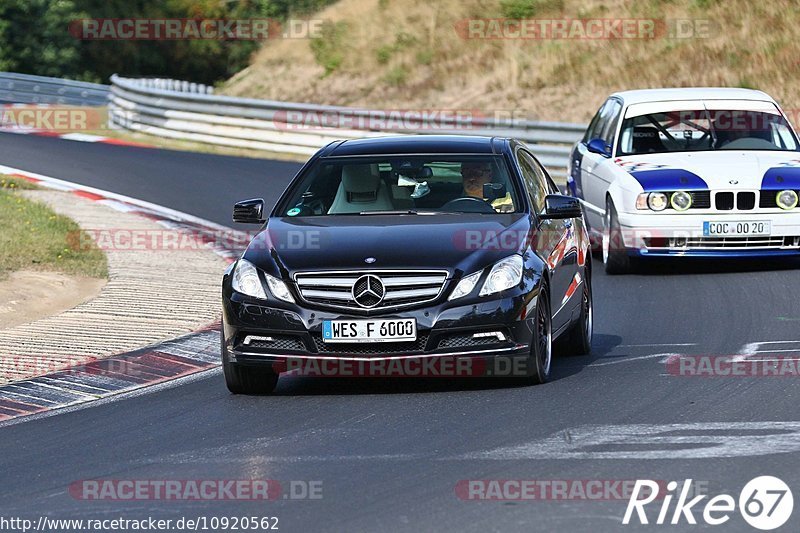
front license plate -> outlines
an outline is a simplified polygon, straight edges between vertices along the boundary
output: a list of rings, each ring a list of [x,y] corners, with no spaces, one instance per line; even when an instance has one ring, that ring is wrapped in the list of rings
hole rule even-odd
[[[771,221],[759,221],[739,222],[735,221],[715,222],[707,222],[703,222],[703,235],[707,237],[724,236],[767,236],[771,235]]]
[[[332,343],[341,342],[358,343],[365,342],[390,342],[413,341],[417,339],[416,324],[416,319],[376,319],[372,320],[345,320],[323,321],[322,336],[324,342]]]

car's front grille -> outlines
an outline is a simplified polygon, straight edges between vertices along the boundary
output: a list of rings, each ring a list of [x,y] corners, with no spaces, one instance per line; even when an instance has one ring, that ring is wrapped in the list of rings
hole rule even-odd
[[[755,208],[756,200],[756,196],[754,192],[748,191],[742,191],[737,194],[737,210],[751,210]]]
[[[441,294],[447,277],[447,271],[425,271],[411,270],[403,271],[362,271],[308,272],[295,274],[295,280],[299,292],[304,301],[309,303],[364,312],[372,310],[380,311],[421,304],[433,301]]]
[[[424,352],[428,341],[428,334],[419,335],[416,341],[398,342],[362,343],[326,343],[318,333],[312,335],[316,349],[319,354],[373,356],[378,357],[388,355],[410,355]]]
[[[734,210],[734,192],[717,192],[715,196],[715,202],[717,210]]]
[[[730,211],[734,210],[743,211],[752,211],[758,208],[763,209],[772,209],[777,208],[775,197],[777,193],[774,191],[761,190],[763,191],[715,191],[713,197],[714,208],[720,211]]]

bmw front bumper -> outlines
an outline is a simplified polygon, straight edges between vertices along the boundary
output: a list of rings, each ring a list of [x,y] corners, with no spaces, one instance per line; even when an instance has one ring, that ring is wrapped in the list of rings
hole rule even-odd
[[[788,256],[800,255],[800,212],[766,213],[734,211],[727,213],[712,212],[667,214],[663,213],[618,213],[622,236],[617,242],[621,242],[629,254],[643,257],[650,256],[666,257],[675,256],[716,257],[720,256],[735,257]],[[722,237],[703,234],[704,223],[757,223],[769,220],[771,227],[770,235],[730,236]]]

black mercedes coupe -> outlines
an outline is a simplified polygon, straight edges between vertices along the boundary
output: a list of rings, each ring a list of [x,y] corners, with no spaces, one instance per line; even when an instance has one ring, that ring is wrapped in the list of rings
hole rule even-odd
[[[561,194],[544,168],[523,142],[504,138],[420,135],[336,141],[319,150],[301,169],[266,218],[263,199],[242,201],[234,206],[234,221],[262,226],[240,259],[227,268],[223,281],[222,365],[227,386],[232,393],[261,394],[273,392],[281,372],[323,369],[320,375],[455,375],[512,376],[527,383],[546,383],[551,373],[554,340],[572,354],[589,354],[592,335],[591,247],[578,200]]]

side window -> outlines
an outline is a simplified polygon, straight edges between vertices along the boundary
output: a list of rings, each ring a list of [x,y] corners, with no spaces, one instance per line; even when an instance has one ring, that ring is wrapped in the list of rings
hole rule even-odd
[[[599,137],[605,125],[606,114],[605,111],[611,101],[607,100],[600,108],[590,123],[590,124],[582,142],[587,143],[593,139]]]
[[[523,150],[517,150],[517,160],[525,182],[527,193],[530,197],[531,203],[537,213],[543,212],[544,207],[545,197],[548,193],[548,181],[545,173],[533,157]]]
[[[614,138],[621,114],[622,104],[617,100],[609,100],[609,105],[607,105],[607,111],[605,125],[604,129],[598,136],[602,138],[609,146],[613,146],[614,142]]]

